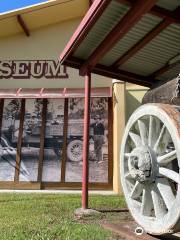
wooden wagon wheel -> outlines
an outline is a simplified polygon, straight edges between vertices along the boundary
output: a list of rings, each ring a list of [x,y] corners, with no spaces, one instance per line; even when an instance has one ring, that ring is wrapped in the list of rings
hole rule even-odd
[[[157,235],[170,234],[179,230],[180,230],[180,174],[179,170],[180,162],[180,116],[179,107],[165,104],[145,104],[135,111],[130,118],[127,124],[121,146],[121,162],[120,167],[121,181],[127,204],[132,215],[138,224],[142,226],[146,232]]]

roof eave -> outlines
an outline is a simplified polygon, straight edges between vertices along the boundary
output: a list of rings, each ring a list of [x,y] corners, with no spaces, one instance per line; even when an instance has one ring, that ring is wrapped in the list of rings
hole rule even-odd
[[[89,31],[92,27],[97,21],[103,12],[106,7],[108,6],[111,1],[112,0],[95,0],[89,9],[87,13],[74,33],[67,44],[60,56],[59,60],[61,64],[64,64],[65,59],[67,59],[70,54],[75,51],[75,49],[79,46],[81,42],[85,37],[88,33]]]
[[[51,5],[58,0],[52,0],[50,1],[46,0],[46,1],[39,3],[30,5],[20,8],[19,8],[12,10],[1,13],[0,14],[0,20],[1,18],[5,19],[4,18],[20,14],[22,14],[26,13],[26,12],[31,10],[38,9],[40,7],[45,7]]]
[[[153,79],[150,79],[144,76],[143,76],[129,72],[118,69],[99,64],[98,64],[92,69],[92,73],[104,76],[105,77],[112,79],[112,78],[134,84],[137,84],[141,86],[150,87],[148,88],[152,87],[153,81]],[[80,66],[85,62],[81,59],[73,57],[69,57],[68,59],[67,57],[63,63],[65,65],[76,69],[80,69]]]

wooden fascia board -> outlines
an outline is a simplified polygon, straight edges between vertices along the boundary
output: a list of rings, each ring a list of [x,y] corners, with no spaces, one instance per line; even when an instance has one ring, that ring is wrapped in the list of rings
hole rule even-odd
[[[152,84],[151,79],[152,78],[147,78],[143,76],[125,71],[119,69],[111,68],[113,67],[109,67],[102,65],[98,64],[92,69],[92,73],[98,74],[109,78],[114,79],[120,80],[131,83],[140,85],[142,86],[151,87]],[[80,68],[84,61],[80,59],[73,57],[69,58],[67,58],[64,63],[66,65],[73,68],[80,69]]]
[[[167,64],[165,65],[161,68],[156,71],[149,76],[150,78],[152,78],[150,77],[155,78],[161,75],[166,72],[172,68],[176,66],[180,63],[180,61],[178,61],[176,62],[171,64]]]
[[[85,75],[87,71],[91,71],[93,68],[104,55],[120,40],[121,40],[128,31],[140,20],[142,16],[146,13],[153,7],[157,0],[145,0],[147,1],[142,0],[138,0],[130,9],[120,21],[110,32],[107,36],[100,44],[90,56],[83,65],[80,70],[80,75]]]
[[[98,65],[96,66],[95,66],[92,72],[96,74],[98,74],[111,78],[119,80],[126,82],[135,84],[148,87],[151,87],[152,84],[150,80],[143,76],[118,69],[115,70],[114,68],[102,66],[103,65]]]
[[[51,88],[34,89],[32,88],[33,89],[28,89],[28,95],[26,92],[27,89],[21,89],[21,90],[18,95],[17,93],[18,89],[0,89],[0,100],[3,99],[61,99],[75,97],[84,97],[84,89],[82,88],[56,88],[55,91]],[[91,93],[92,97],[103,96],[111,97],[112,96],[111,87],[103,87],[99,88],[91,88]],[[0,109],[1,107],[1,100],[0,102]]]

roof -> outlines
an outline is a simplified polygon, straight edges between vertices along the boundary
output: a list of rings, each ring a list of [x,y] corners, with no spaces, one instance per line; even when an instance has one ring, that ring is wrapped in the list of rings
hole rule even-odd
[[[27,36],[31,34],[31,31],[37,29],[41,27],[60,22],[65,21],[84,16],[89,7],[89,0],[51,0],[46,2],[30,6],[12,11],[7,12],[0,14],[0,37],[8,37],[15,34],[23,33],[25,32]]]
[[[166,81],[176,76],[180,71],[180,1],[178,0],[99,0],[95,0],[60,56],[61,63],[72,67],[80,69],[80,74],[83,75],[88,71],[109,77],[149,87],[155,82],[160,81]]]

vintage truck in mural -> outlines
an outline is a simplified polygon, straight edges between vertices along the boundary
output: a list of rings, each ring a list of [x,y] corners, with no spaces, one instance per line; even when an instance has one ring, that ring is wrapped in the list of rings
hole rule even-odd
[[[77,119],[79,120],[71,120],[68,122],[67,135],[67,159],[71,161],[81,161],[82,159],[82,152],[83,144],[82,140],[83,136],[83,119],[81,120]],[[62,135],[63,131],[64,124],[63,122],[59,123],[52,123],[54,124],[50,123],[46,128],[45,146],[45,148],[49,141],[53,142],[55,154],[56,152],[57,156],[59,156],[61,151],[62,151],[63,143],[64,140]]]
[[[127,204],[135,220],[149,233],[157,235],[171,234],[180,230],[180,179],[180,91],[180,74],[177,78],[162,84],[157,84],[146,93],[143,100],[144,104],[135,111],[130,118],[127,124],[121,145],[121,161],[120,165],[121,176],[121,180]]]
[[[82,149],[83,141],[82,143],[83,133],[83,119],[79,120],[70,120],[68,124],[67,141],[67,159],[71,161],[82,161]],[[57,156],[59,158],[62,152],[63,144],[64,139],[63,134],[64,123],[56,121],[48,121],[46,125],[44,147],[46,149],[52,148]],[[31,123],[27,124],[27,120],[28,116],[26,116],[26,125],[24,126],[22,146],[30,147],[39,148],[40,142],[41,120],[36,118],[34,124],[30,115],[29,117]],[[4,136],[5,142],[11,143],[6,146],[2,145],[7,148],[10,145],[15,148],[16,148],[18,137],[18,131],[15,130],[15,127],[12,128],[12,125],[9,125],[4,131]],[[16,121],[16,126],[19,126],[19,121]],[[16,155],[16,151],[15,152]]]

